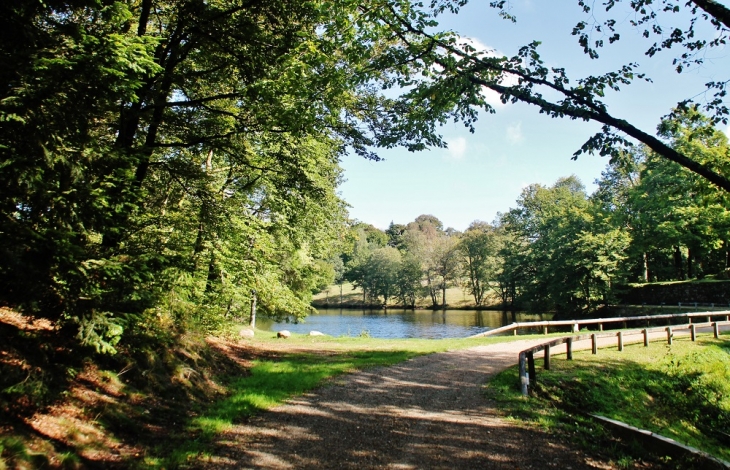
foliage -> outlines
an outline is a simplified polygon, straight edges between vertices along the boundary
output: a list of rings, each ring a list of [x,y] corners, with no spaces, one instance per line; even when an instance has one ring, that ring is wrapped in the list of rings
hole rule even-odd
[[[533,305],[539,305],[543,309],[555,309],[561,311],[574,311],[589,307],[595,296],[589,262],[575,250],[581,247],[580,233],[590,230],[592,220],[587,197],[581,183],[574,177],[561,179],[549,188],[538,185],[532,185],[524,189],[517,206],[504,215],[502,222],[504,229],[523,242],[525,249],[505,255],[509,257],[518,257],[517,261],[510,261],[509,266],[514,267],[522,265],[529,270],[521,288],[521,299]]]
[[[2,62],[0,104],[0,212],[4,221],[0,236],[0,278],[3,301],[80,328],[79,340],[111,353],[129,317],[149,310],[178,325],[214,328],[226,317],[242,315],[253,289],[259,293],[261,313],[275,317],[306,315],[310,293],[333,277],[325,261],[332,257],[345,228],[345,206],[334,190],[340,181],[339,159],[347,150],[377,160],[374,148],[404,146],[411,150],[444,145],[435,128],[450,117],[462,118],[447,102],[434,109],[408,96],[387,97],[385,90],[419,69],[394,35],[391,6],[423,26],[431,20],[428,12],[408,2],[393,2],[381,9],[380,2],[272,2],[147,0],[140,2],[70,0],[66,2],[23,0],[2,5],[0,19]],[[372,242],[384,246],[389,239],[375,229]]]
[[[487,50],[476,50],[469,40],[454,34],[433,34],[400,15],[399,22],[404,30],[425,40],[428,46],[423,46],[421,60],[429,65],[431,72],[426,78],[409,82],[414,96],[461,96],[458,106],[465,108],[480,108],[493,113],[495,108],[483,100],[482,88],[486,88],[498,93],[503,102],[521,102],[535,106],[541,112],[551,117],[597,122],[602,129],[591,137],[574,154],[574,159],[584,153],[597,153],[617,161],[625,150],[633,148],[636,141],[649,148],[662,158],[677,163],[726,191],[730,191],[730,180],[727,173],[701,161],[610,112],[605,98],[638,80],[652,81],[637,63],[629,62],[607,72],[575,79],[560,65],[548,66],[539,55],[539,41],[528,42],[512,57],[502,56]],[[657,41],[647,48],[646,55],[652,56],[661,50],[679,46],[686,50],[672,62],[679,73],[686,71],[689,65],[709,65],[703,55],[708,49],[725,47],[730,26],[730,9],[716,1],[691,0],[683,4],[667,1],[639,1],[625,2],[614,0],[602,4],[608,17],[600,19],[599,6],[581,0],[577,3],[589,19],[578,23],[572,31],[584,52],[592,59],[599,59],[598,50],[621,39],[619,29],[624,23],[641,30],[644,38],[657,37]],[[726,104],[728,79],[721,77],[706,84],[708,99],[703,106],[705,112],[710,113],[713,124],[727,123],[730,110]],[[509,1],[490,1],[490,6],[500,10],[500,15],[512,21],[517,21]],[[677,104],[676,110],[667,115],[671,120],[693,105],[695,97],[689,97]],[[662,26],[662,22],[677,19],[690,25],[682,28]],[[467,2],[446,2],[442,7],[457,10]],[[419,47],[406,37],[403,41],[411,48]],[[631,21],[620,21],[618,18],[633,17]]]
[[[476,306],[481,306],[487,293],[491,288],[492,283],[496,281],[500,262],[498,255],[502,241],[494,228],[483,222],[473,222],[460,239],[458,248],[462,257],[462,269],[467,282],[467,290],[474,298]]]

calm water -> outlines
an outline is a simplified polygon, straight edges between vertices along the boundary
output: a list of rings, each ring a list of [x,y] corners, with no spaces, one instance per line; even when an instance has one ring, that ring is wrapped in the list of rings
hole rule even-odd
[[[294,333],[307,334],[311,331],[318,331],[331,336],[359,336],[364,333],[376,338],[453,338],[473,335],[517,321],[523,322],[549,320],[551,315],[516,313],[494,311],[458,310],[433,311],[429,310],[398,310],[390,309],[386,312],[382,310],[319,309],[316,314],[308,316],[305,320],[299,323],[278,323],[265,319],[257,319],[257,327],[273,331],[288,330]]]

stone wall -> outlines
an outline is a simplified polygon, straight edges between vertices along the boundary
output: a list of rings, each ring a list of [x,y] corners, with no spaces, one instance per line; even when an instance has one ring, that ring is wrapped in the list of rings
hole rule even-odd
[[[649,305],[692,305],[696,303],[703,306],[714,304],[718,306],[730,306],[730,281],[707,281],[699,282],[688,281],[675,283],[659,284],[633,285],[626,289],[621,297],[621,303],[625,304],[640,305],[644,304]]]

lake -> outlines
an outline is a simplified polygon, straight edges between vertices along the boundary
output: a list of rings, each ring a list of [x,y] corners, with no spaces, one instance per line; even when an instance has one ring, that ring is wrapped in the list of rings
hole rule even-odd
[[[316,314],[311,315],[299,323],[274,322],[266,318],[257,319],[257,328],[273,331],[289,330],[294,333],[307,334],[311,331],[318,331],[331,336],[353,336],[368,335],[375,338],[453,338],[470,336],[517,321],[522,322],[549,320],[552,314],[529,314],[521,312],[516,313],[486,310],[399,310],[395,309],[379,310],[319,309]]]

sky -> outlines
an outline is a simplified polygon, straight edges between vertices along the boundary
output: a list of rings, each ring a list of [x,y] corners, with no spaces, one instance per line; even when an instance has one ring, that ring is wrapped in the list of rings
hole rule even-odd
[[[551,185],[560,177],[576,175],[591,193],[595,188],[595,181],[608,164],[608,159],[597,155],[582,155],[574,162],[571,157],[589,137],[600,129],[599,124],[565,119],[553,119],[539,113],[536,107],[520,104],[503,105],[494,99],[496,114],[481,113],[472,135],[461,123],[449,123],[440,129],[449,147],[413,153],[400,149],[378,151],[384,161],[372,162],[352,154],[342,158],[345,182],[339,188],[340,195],[350,206],[350,217],[384,229],[392,222],[406,224],[422,214],[433,214],[445,225],[463,231],[475,220],[492,222],[499,212],[505,212],[514,207],[522,189],[532,183]],[[651,44],[629,25],[632,15],[621,3],[614,9],[613,16],[619,23],[622,39],[609,47],[601,48],[599,60],[590,60],[570,33],[577,22],[586,18],[575,1],[512,0],[512,12],[518,18],[515,24],[500,18],[486,0],[472,0],[459,14],[440,17],[440,28],[456,31],[462,37],[508,56],[515,55],[520,47],[534,40],[542,41],[539,51],[547,66],[564,67],[572,82],[587,75],[610,72],[629,62],[639,62],[642,71],[652,78],[652,83],[638,81],[605,98],[610,113],[653,135],[660,120],[679,101],[702,92],[706,82],[730,77],[730,49],[716,50],[708,55],[704,66],[677,75],[672,65],[677,49],[649,58],[642,54]],[[676,16],[667,18],[664,27],[688,24]]]

